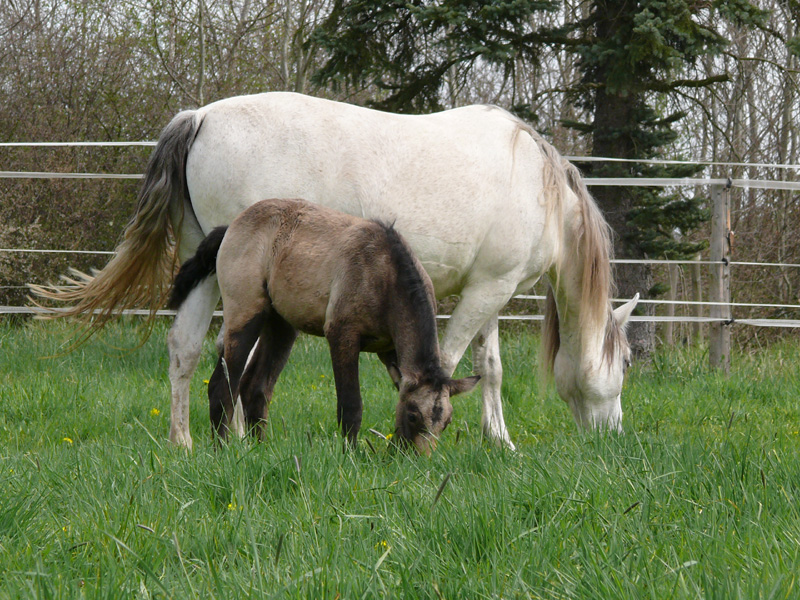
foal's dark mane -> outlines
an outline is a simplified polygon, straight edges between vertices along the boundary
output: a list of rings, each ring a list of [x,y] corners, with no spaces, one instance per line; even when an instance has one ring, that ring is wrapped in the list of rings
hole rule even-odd
[[[392,262],[395,267],[397,275],[398,292],[404,294],[408,300],[408,305],[414,315],[419,336],[419,344],[417,350],[416,363],[422,366],[422,375],[435,381],[446,379],[440,365],[440,358],[438,354],[438,337],[437,333],[435,309],[431,302],[426,286],[415,261],[407,245],[394,228],[394,224],[390,225],[376,221],[385,231]]]

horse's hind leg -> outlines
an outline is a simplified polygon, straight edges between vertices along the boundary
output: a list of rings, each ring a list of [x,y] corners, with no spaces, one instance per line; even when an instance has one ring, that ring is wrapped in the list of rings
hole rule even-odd
[[[192,442],[189,425],[190,389],[190,382],[200,357],[204,338],[209,326],[215,308],[219,298],[219,292],[216,277],[211,276],[199,284],[190,294],[177,313],[168,337],[169,359],[169,375],[172,391],[170,441],[191,450]]]
[[[266,433],[266,419],[275,384],[286,363],[297,336],[297,331],[279,315],[273,311],[266,319],[257,344],[257,349],[245,370],[240,383],[240,396],[245,420],[248,430],[255,432],[259,439],[264,440]]]

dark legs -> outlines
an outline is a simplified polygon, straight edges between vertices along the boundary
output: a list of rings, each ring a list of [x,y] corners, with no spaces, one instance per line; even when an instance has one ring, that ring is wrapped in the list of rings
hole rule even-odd
[[[210,416],[213,430],[222,440],[227,439],[234,408],[233,398],[238,394],[241,398],[247,428],[262,440],[265,434],[264,426],[275,383],[286,363],[298,332],[274,311],[257,314],[243,327],[237,331],[227,330],[225,337],[225,355],[220,357],[208,387]],[[337,421],[351,445],[355,445],[362,418],[362,402],[359,384],[358,360],[360,351],[360,335],[331,328],[325,335],[329,343],[337,396]],[[258,345],[248,363],[248,355],[257,341]]]
[[[225,355],[220,357],[209,383],[209,410],[213,430],[223,440],[227,439],[230,424],[233,417],[234,399],[237,394],[241,396],[245,419],[249,429],[258,426],[257,433],[261,439],[264,433],[262,421],[266,419],[268,407],[277,378],[285,365],[297,334],[294,328],[278,315],[271,311],[258,314],[239,330],[226,332]],[[248,357],[257,340],[258,344],[248,366]]]
[[[286,363],[297,336],[297,331],[281,317],[273,312],[267,319],[258,342],[258,346],[241,379],[240,390],[245,421],[248,431],[254,432],[261,441],[265,438],[268,410],[275,384]]]
[[[343,435],[347,438],[351,445],[355,445],[362,418],[362,401],[360,393],[358,363],[360,348],[360,336],[332,326],[326,333],[326,337],[329,343],[337,397],[337,421],[341,426]]]
[[[220,356],[213,374],[209,381],[208,389],[210,418],[213,430],[223,441],[228,438],[229,426],[233,418],[234,402],[241,378],[250,352],[259,337],[266,316],[263,312],[257,314],[243,327],[236,332],[226,326],[224,355]]]

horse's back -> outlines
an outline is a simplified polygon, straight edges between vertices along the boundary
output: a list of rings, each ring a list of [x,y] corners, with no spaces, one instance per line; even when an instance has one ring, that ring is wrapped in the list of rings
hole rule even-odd
[[[397,224],[432,277],[440,295],[458,292],[468,272],[477,267],[509,272],[527,260],[543,231],[543,211],[538,198],[541,185],[541,152],[521,122],[499,108],[483,106],[471,106],[423,116],[389,114],[351,105],[289,93],[272,93],[226,99],[199,110],[203,122],[187,161],[187,178],[192,204],[203,231],[228,222],[248,206],[265,197],[288,198],[299,197],[351,214]]]

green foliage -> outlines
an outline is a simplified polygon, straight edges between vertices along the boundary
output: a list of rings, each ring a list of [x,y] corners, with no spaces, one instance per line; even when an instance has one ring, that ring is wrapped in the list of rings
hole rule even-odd
[[[685,76],[701,57],[719,54],[729,43],[714,27],[715,19],[723,18],[744,26],[761,26],[767,13],[745,1],[699,4],[691,0],[653,0],[617,2],[597,0],[587,18],[566,28],[574,39],[567,48],[578,56],[583,80],[572,92],[576,101],[594,116],[593,122],[581,125],[580,130],[593,135],[593,155],[646,159],[660,157],[676,137],[673,125],[685,116],[682,112],[663,116],[655,108],[662,96],[689,87],[700,87],[727,80],[727,73],[699,81]],[[678,193],[662,194],[647,188],[631,188],[618,209],[628,211],[622,227],[617,231],[631,255],[675,258],[688,257],[702,249],[704,245],[680,240],[675,236],[684,236],[710,217],[710,213],[704,198]],[[587,171],[593,175],[608,177],[687,177],[697,173],[701,167],[610,163]],[[612,199],[600,203],[606,211],[615,210]]]
[[[204,384],[213,366],[213,338],[209,337],[192,392],[192,423],[196,449],[191,455],[168,445],[167,324],[141,349],[124,353],[114,348],[135,346],[138,336],[130,323],[119,324],[74,353],[54,358],[67,331],[63,324],[38,322],[18,328],[1,321],[0,405],[0,568],[3,574],[0,598],[336,598],[371,597],[458,598],[791,598],[800,566],[800,488],[798,344],[777,345],[759,356],[735,356],[730,379],[708,370],[702,350],[657,352],[649,366],[633,366],[623,395],[626,433],[622,435],[579,435],[565,406],[553,396],[535,398],[535,336],[525,332],[503,335],[506,371],[503,390],[507,421],[520,450],[511,454],[481,441],[478,393],[460,399],[437,452],[429,459],[389,451],[386,442],[366,432],[367,427],[389,432],[396,395],[378,360],[363,357],[364,431],[357,450],[344,452],[335,424],[335,403],[327,349],[321,340],[301,338],[278,385],[271,410],[269,439],[264,443],[238,442],[216,449],[210,440]]]
[[[703,56],[719,54],[729,43],[711,24],[720,17],[743,26],[758,26],[765,22],[767,12],[757,8],[747,1],[700,3],[693,0],[626,0],[622,1],[596,0],[587,19],[567,26],[566,31],[578,35],[577,41],[569,46],[580,58],[585,83],[600,83],[609,94],[623,96],[640,94],[655,90],[665,92],[696,82],[677,80],[677,76]]]
[[[358,0],[349,2],[338,1],[328,18],[312,37],[312,41],[329,52],[329,59],[314,77],[317,84],[374,85],[387,94],[370,102],[374,107],[397,112],[428,112],[442,108],[442,89],[447,73],[464,76],[477,61],[484,61],[501,69],[507,77],[513,74],[515,60],[536,61],[541,44],[547,39],[547,33],[532,27],[530,18],[537,11],[555,11],[559,4],[553,0],[444,0],[440,2],[387,2],[376,0]]]
[[[482,61],[498,68],[505,79],[514,78],[517,59],[536,64],[543,46],[557,43],[578,56],[582,80],[570,90],[571,97],[594,117],[592,123],[569,124],[593,138],[593,155],[645,159],[661,156],[677,136],[672,126],[685,115],[679,113],[663,115],[654,107],[662,96],[689,87],[697,87],[727,80],[726,73],[702,80],[684,78],[701,57],[720,53],[729,42],[712,26],[718,17],[746,26],[761,26],[767,14],[746,1],[697,3],[693,0],[593,1],[587,18],[551,29],[531,27],[536,11],[555,11],[558,3],[445,0],[438,2],[380,2],[373,0],[337,2],[331,14],[311,39],[330,54],[326,64],[314,77],[318,84],[373,86],[386,93],[369,102],[378,108],[400,112],[426,112],[443,108],[445,80],[463,79]],[[709,217],[702,198],[676,194],[663,195],[639,188],[625,192],[620,207],[612,206],[613,201],[601,202],[602,209],[630,211],[617,230],[631,254],[678,258],[698,252],[702,245],[676,240],[675,232],[685,236]],[[684,177],[696,173],[699,168],[638,166],[633,168],[612,163],[587,172],[597,176]],[[509,107],[527,120],[536,120],[528,104]]]

